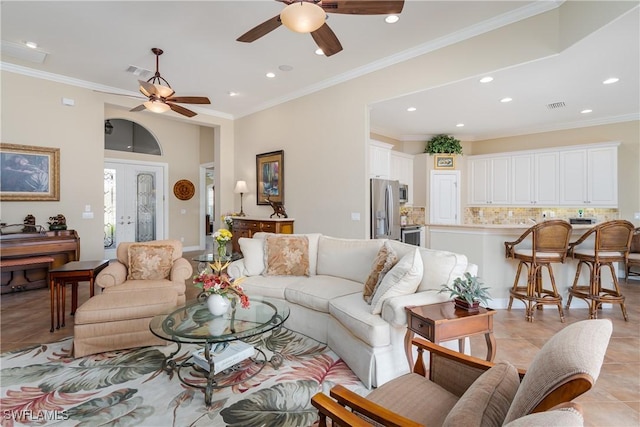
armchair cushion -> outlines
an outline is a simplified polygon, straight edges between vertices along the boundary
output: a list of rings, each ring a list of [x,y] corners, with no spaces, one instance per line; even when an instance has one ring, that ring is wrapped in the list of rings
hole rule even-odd
[[[128,262],[129,268],[127,278],[129,280],[159,280],[169,278],[173,262],[173,246],[169,245],[160,245],[130,244],[128,250]]]
[[[547,411],[530,414],[503,425],[506,427],[546,427],[551,426],[574,427],[581,427],[585,424],[579,404],[572,402],[568,402],[556,406]]]
[[[484,426],[501,426],[520,384],[520,379],[517,369],[511,364],[507,362],[499,362],[485,372],[469,387],[451,410],[444,421],[443,426]]]

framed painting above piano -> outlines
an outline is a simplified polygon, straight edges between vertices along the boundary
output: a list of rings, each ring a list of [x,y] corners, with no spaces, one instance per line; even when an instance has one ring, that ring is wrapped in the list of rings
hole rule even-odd
[[[0,143],[0,200],[5,201],[59,201],[60,159],[60,152],[59,148],[41,147]]]

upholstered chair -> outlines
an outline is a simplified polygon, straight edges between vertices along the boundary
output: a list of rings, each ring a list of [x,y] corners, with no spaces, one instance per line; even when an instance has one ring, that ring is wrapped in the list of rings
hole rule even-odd
[[[612,323],[606,319],[581,321],[567,326],[552,337],[536,355],[526,371],[517,369],[507,361],[494,363],[459,353],[418,338],[412,341],[418,349],[418,357],[413,372],[394,379],[363,397],[342,386],[332,388],[329,396],[320,392],[312,398],[312,403],[319,411],[319,426],[324,427],[328,418],[339,425],[427,426],[529,426],[533,425],[558,426],[582,425],[582,419],[576,405],[569,402],[589,390],[598,377],[612,331]],[[422,352],[430,351],[430,364],[427,378],[423,364]]]

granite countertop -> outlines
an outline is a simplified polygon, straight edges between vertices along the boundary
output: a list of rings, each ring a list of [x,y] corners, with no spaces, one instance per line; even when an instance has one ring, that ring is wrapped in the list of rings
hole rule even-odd
[[[526,224],[428,224],[425,226],[432,227],[446,228],[457,229],[466,229],[475,230],[488,229],[492,230],[509,229],[521,229],[523,230],[528,229],[534,225],[536,225],[532,223]],[[586,230],[592,227],[597,224],[572,224],[572,228],[575,230]]]

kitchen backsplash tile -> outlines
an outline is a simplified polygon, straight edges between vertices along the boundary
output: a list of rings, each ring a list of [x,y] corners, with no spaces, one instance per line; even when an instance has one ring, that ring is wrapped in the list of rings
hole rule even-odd
[[[579,210],[576,208],[533,208],[511,207],[474,207],[466,208],[464,212],[464,224],[531,224],[530,219],[538,222],[548,219],[566,219],[579,217]],[[586,208],[582,210],[584,218],[595,218],[597,222],[619,219],[619,213],[618,209],[599,208]]]
[[[407,215],[407,224],[412,225],[425,225],[425,207],[409,207],[401,206],[400,211],[401,215]]]

